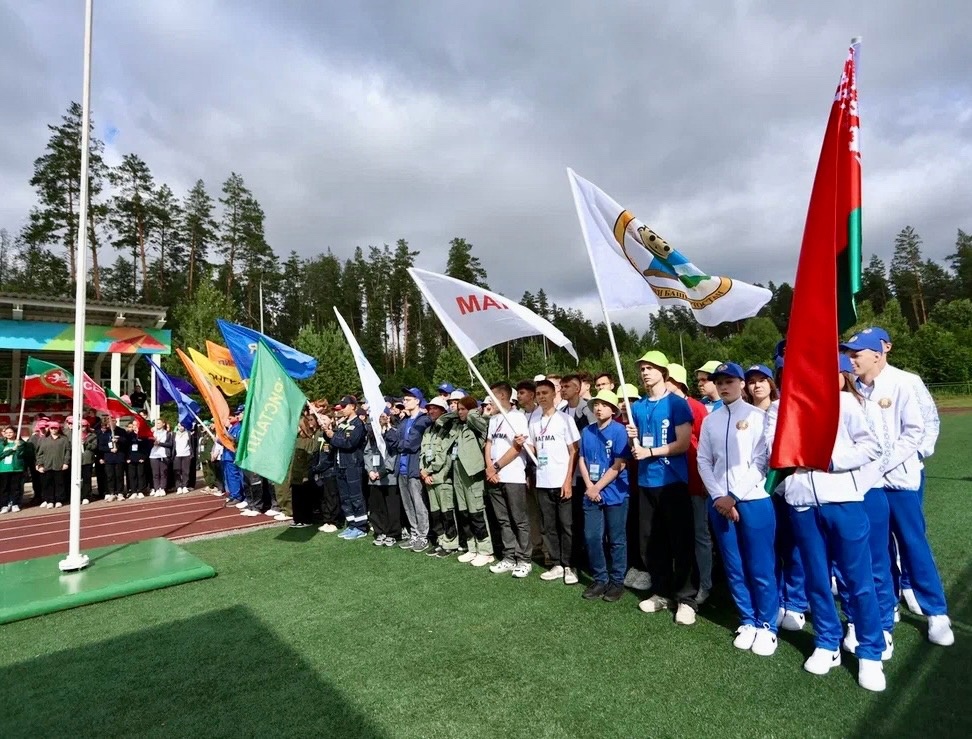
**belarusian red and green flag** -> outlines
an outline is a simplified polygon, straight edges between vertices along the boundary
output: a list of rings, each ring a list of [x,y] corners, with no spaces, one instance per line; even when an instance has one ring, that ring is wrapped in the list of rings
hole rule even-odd
[[[53,394],[73,398],[74,379],[72,374],[60,366],[31,357],[28,358],[23,385],[23,398],[29,398]],[[108,412],[108,408],[105,391],[87,375],[83,374],[83,398],[85,406],[99,411]]]
[[[861,175],[857,81],[857,65],[860,43],[856,38],[850,46],[832,106],[812,191],[797,270],[785,351],[784,384],[770,465],[775,469],[798,467],[828,469],[839,422],[838,359],[839,333],[856,323],[855,296],[861,289]]]

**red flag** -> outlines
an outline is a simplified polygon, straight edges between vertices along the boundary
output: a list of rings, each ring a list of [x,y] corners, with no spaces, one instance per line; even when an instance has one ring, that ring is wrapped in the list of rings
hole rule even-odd
[[[106,390],[107,404],[106,412],[113,417],[118,418],[126,416],[130,416],[136,425],[137,437],[146,439],[155,438],[149,422],[135,410],[110,390]]]
[[[74,378],[68,371],[57,365],[32,357],[28,357],[23,385],[23,397],[28,398],[53,394],[73,398],[73,388]],[[85,373],[83,373],[82,382],[84,406],[107,413],[107,402],[104,390]]]
[[[839,422],[838,355],[839,331],[854,324],[856,317],[853,295],[860,290],[861,210],[859,131],[856,70],[859,41],[852,41],[834,98],[811,195],[797,271],[785,353],[784,387],[770,465],[774,468],[806,467],[828,469]]]

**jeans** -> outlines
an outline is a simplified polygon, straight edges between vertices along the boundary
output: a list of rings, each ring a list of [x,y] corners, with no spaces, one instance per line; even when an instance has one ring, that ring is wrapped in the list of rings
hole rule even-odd
[[[584,528],[589,564],[595,582],[605,584],[609,582],[619,585],[623,584],[627,565],[627,548],[626,525],[628,510],[628,498],[620,504],[608,506],[594,503],[588,500],[584,500]],[[610,554],[610,569],[608,569],[605,556],[605,533]]]

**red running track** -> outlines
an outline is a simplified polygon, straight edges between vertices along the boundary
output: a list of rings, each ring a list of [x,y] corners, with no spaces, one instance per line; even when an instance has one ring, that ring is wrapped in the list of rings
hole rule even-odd
[[[162,498],[149,498],[116,502],[97,502],[81,507],[81,542],[82,550],[161,537],[177,540],[235,530],[276,524],[268,516],[244,517],[235,507],[225,508],[223,498],[197,492],[184,496],[169,495]],[[0,516],[0,564],[68,552],[69,508],[55,510],[27,509],[22,512]]]

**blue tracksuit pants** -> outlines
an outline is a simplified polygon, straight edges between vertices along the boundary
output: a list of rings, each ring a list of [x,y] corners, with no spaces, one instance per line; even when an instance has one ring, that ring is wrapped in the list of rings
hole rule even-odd
[[[890,558],[887,545],[890,528],[890,515],[888,499],[883,488],[873,488],[865,494],[863,505],[868,521],[869,527],[868,543],[871,555],[871,568],[883,631],[894,632],[894,609],[897,602],[892,583]],[[834,570],[838,585],[838,592],[848,621],[856,625],[857,619],[849,589],[839,565],[835,561]]]
[[[789,513],[789,507],[782,495],[772,495],[776,517],[776,536],[775,540],[776,556],[776,571],[778,588],[782,609],[804,614],[808,606],[805,582],[804,566],[795,540]]]
[[[926,526],[922,506],[922,498],[919,490],[885,490],[890,512],[890,529],[897,544],[903,570],[909,573],[911,587],[924,615],[946,615],[947,607],[944,590],[926,533]]]
[[[237,501],[243,501],[243,474],[239,467],[233,462],[228,460],[223,460],[223,470],[224,486],[230,498]]]

